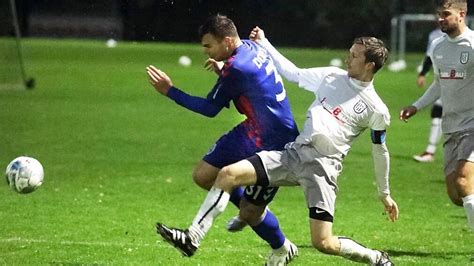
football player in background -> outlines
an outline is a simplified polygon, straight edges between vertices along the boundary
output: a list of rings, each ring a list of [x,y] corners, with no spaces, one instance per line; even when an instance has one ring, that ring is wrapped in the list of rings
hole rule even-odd
[[[413,159],[419,162],[433,162],[438,143],[441,139],[442,135],[441,127],[442,115],[442,103],[440,99],[437,99],[433,105],[431,111],[431,125],[428,140],[428,144],[424,152],[418,155],[414,155]],[[424,88],[426,84],[426,76],[432,67],[432,61],[428,53],[431,43],[436,39],[444,35],[444,34],[438,26],[437,28],[431,31],[428,37],[428,43],[426,51],[426,55],[424,59],[422,64],[422,68],[417,78],[417,84],[419,88]]]
[[[400,112],[400,119],[406,122],[411,117],[419,110],[429,105],[440,98],[443,103],[442,130],[445,138],[444,149],[444,173],[448,196],[454,204],[464,207],[469,225],[474,231],[474,59],[474,31],[468,28],[465,21],[467,14],[467,0],[439,0],[437,10],[439,26],[446,36],[437,39],[432,43],[429,55],[432,60],[435,71],[434,81],[424,94],[410,106],[402,108]]]

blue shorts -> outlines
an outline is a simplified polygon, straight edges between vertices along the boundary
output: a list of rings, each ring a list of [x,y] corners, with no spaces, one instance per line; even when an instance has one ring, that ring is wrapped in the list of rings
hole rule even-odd
[[[239,125],[223,136],[215,143],[204,157],[203,160],[213,166],[219,168],[232,164],[252,156],[263,149],[258,147],[251,139],[247,137],[246,132],[242,125]],[[270,203],[274,197],[278,190],[278,187],[247,186],[244,193],[246,200],[256,205],[261,205]],[[283,142],[282,147],[283,149],[284,143]]]

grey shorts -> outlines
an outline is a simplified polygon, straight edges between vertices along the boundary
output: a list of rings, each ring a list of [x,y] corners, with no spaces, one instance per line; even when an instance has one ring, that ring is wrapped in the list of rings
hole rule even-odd
[[[312,146],[293,143],[289,143],[284,151],[264,151],[257,153],[262,162],[269,181],[269,186],[300,186],[303,188],[308,208],[318,208],[324,210],[334,217],[335,204],[337,189],[337,178],[342,170],[342,165],[339,160],[325,157],[317,152]]]
[[[457,166],[459,160],[466,160],[474,163],[474,129],[471,129],[444,135],[446,140],[444,144],[444,172],[446,176],[456,171]]]

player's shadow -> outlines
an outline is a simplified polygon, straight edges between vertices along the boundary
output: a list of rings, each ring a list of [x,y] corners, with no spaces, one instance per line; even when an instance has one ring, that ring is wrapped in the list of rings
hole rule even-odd
[[[424,257],[437,258],[442,259],[449,260],[456,256],[461,256],[470,257],[472,254],[468,252],[430,252],[418,251],[412,250],[414,251],[393,250],[385,250],[390,256],[397,257],[409,256],[412,257],[419,257],[423,258]]]
[[[470,257],[472,254],[468,252],[428,252],[412,250],[408,251],[400,250],[392,250],[388,249],[390,250],[383,250],[386,252],[392,257],[396,258],[397,257],[402,257],[406,256],[413,257],[426,258],[424,257],[436,258],[446,260],[451,260],[453,257],[460,256]],[[298,245],[297,244],[298,248],[306,249],[313,249],[315,248],[311,245]]]

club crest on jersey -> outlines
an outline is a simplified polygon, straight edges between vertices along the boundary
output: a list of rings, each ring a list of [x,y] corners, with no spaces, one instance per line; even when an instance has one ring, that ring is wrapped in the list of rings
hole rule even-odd
[[[367,105],[361,100],[360,100],[354,105],[353,109],[355,113],[359,114],[366,110],[367,109]]]
[[[460,63],[465,64],[468,62],[469,58],[469,52],[461,52],[460,61]]]

